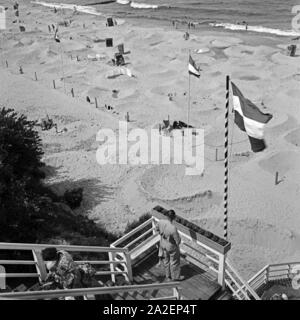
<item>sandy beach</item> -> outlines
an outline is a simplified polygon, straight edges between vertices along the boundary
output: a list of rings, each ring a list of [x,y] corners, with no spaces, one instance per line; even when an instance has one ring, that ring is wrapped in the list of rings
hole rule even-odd
[[[257,154],[251,152],[247,136],[234,125],[231,112],[229,130],[230,141],[229,180],[229,240],[233,243],[229,258],[246,279],[267,264],[299,260],[300,192],[300,56],[288,57],[285,48],[293,42],[288,37],[274,37],[242,32],[193,30],[188,41],[183,38],[184,29],[176,30],[165,23],[151,25],[150,21],[117,19],[118,26],[106,28],[106,17],[64,10],[56,13],[51,9],[26,1],[20,5],[20,19],[24,21],[26,32],[19,32],[18,25],[13,23],[12,2],[0,0],[0,5],[7,6],[7,28],[1,35],[0,105],[12,108],[36,121],[48,115],[57,123],[60,134],[53,128],[48,131],[39,130],[45,152],[44,159],[49,175],[46,182],[61,195],[67,188],[84,187],[84,200],[77,213],[86,215],[117,234],[121,234],[128,223],[132,222],[158,204],[173,209],[179,214],[219,235],[223,236],[223,165],[225,82],[226,75],[264,112],[273,114],[273,118],[267,126],[265,136],[268,147],[265,151]],[[188,78],[187,68],[189,51],[202,70],[200,79],[191,78],[191,125],[205,130],[205,171],[203,176],[186,176],[183,165],[162,166],[99,165],[96,160],[97,141],[96,134],[100,128],[118,129],[119,122],[129,112],[130,118],[129,127],[151,130],[165,119],[186,121]],[[127,66],[135,77],[116,74],[117,68],[110,63],[121,42],[129,53],[124,55]],[[47,29],[53,24],[59,24],[60,43],[54,41],[54,34]],[[105,38],[113,38],[113,47],[105,47]],[[274,184],[276,171],[279,175],[280,183]],[[114,110],[106,110],[105,104],[112,106]],[[215,159],[216,148],[219,159]],[[168,99],[171,92],[173,99]]]

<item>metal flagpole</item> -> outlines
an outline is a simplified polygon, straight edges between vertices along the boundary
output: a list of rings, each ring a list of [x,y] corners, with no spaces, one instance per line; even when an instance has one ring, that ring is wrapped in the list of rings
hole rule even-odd
[[[226,77],[226,96],[225,117],[225,131],[224,152],[224,237],[227,241],[228,237],[228,134],[229,114],[229,83],[230,79],[228,75]]]
[[[189,128],[190,118],[190,82],[191,82],[190,80],[191,76],[189,71],[188,91],[188,103],[187,118],[187,124]],[[190,49],[189,51],[189,59],[190,57]]]

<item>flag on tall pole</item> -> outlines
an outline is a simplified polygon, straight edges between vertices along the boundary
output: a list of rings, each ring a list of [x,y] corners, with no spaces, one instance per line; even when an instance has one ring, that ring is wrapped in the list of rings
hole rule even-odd
[[[189,127],[190,123],[189,123],[190,121],[190,76],[193,75],[197,77],[198,79],[200,76],[200,71],[198,67],[197,67],[195,62],[192,58],[189,50],[189,62],[188,66],[189,78],[189,86],[188,99],[188,103],[187,120],[187,124]]]
[[[267,123],[271,120],[273,116],[268,113],[266,114],[260,111],[256,105],[246,98],[245,98],[241,92],[233,82],[230,83],[232,84],[233,98],[234,120],[238,127],[243,131],[247,133],[251,146],[252,152],[259,152],[265,150],[266,146],[264,139],[264,128]]]
[[[199,69],[196,65],[195,61],[192,58],[190,54],[189,57],[189,64],[188,66],[189,74],[193,75],[199,78],[200,77],[200,73]]]

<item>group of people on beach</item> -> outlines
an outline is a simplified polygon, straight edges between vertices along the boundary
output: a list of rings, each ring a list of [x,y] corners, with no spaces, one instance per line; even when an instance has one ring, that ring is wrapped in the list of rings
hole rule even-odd
[[[189,22],[183,21],[185,22],[179,21],[180,22],[173,20],[172,21],[172,26],[176,28],[174,29],[177,29],[177,25],[178,23],[187,24],[188,29],[194,28],[194,29],[196,28],[196,24],[194,22],[188,21]]]

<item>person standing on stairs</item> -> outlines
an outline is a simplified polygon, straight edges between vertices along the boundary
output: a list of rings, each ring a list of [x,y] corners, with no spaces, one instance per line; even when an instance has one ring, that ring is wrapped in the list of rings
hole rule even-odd
[[[180,266],[180,247],[181,239],[177,229],[173,222],[176,216],[174,210],[169,210],[167,215],[167,219],[162,219],[157,223],[156,229],[159,233],[161,237],[160,246],[160,250],[162,251],[164,268],[167,281],[180,281],[184,280],[184,277],[180,275],[181,271]]]

